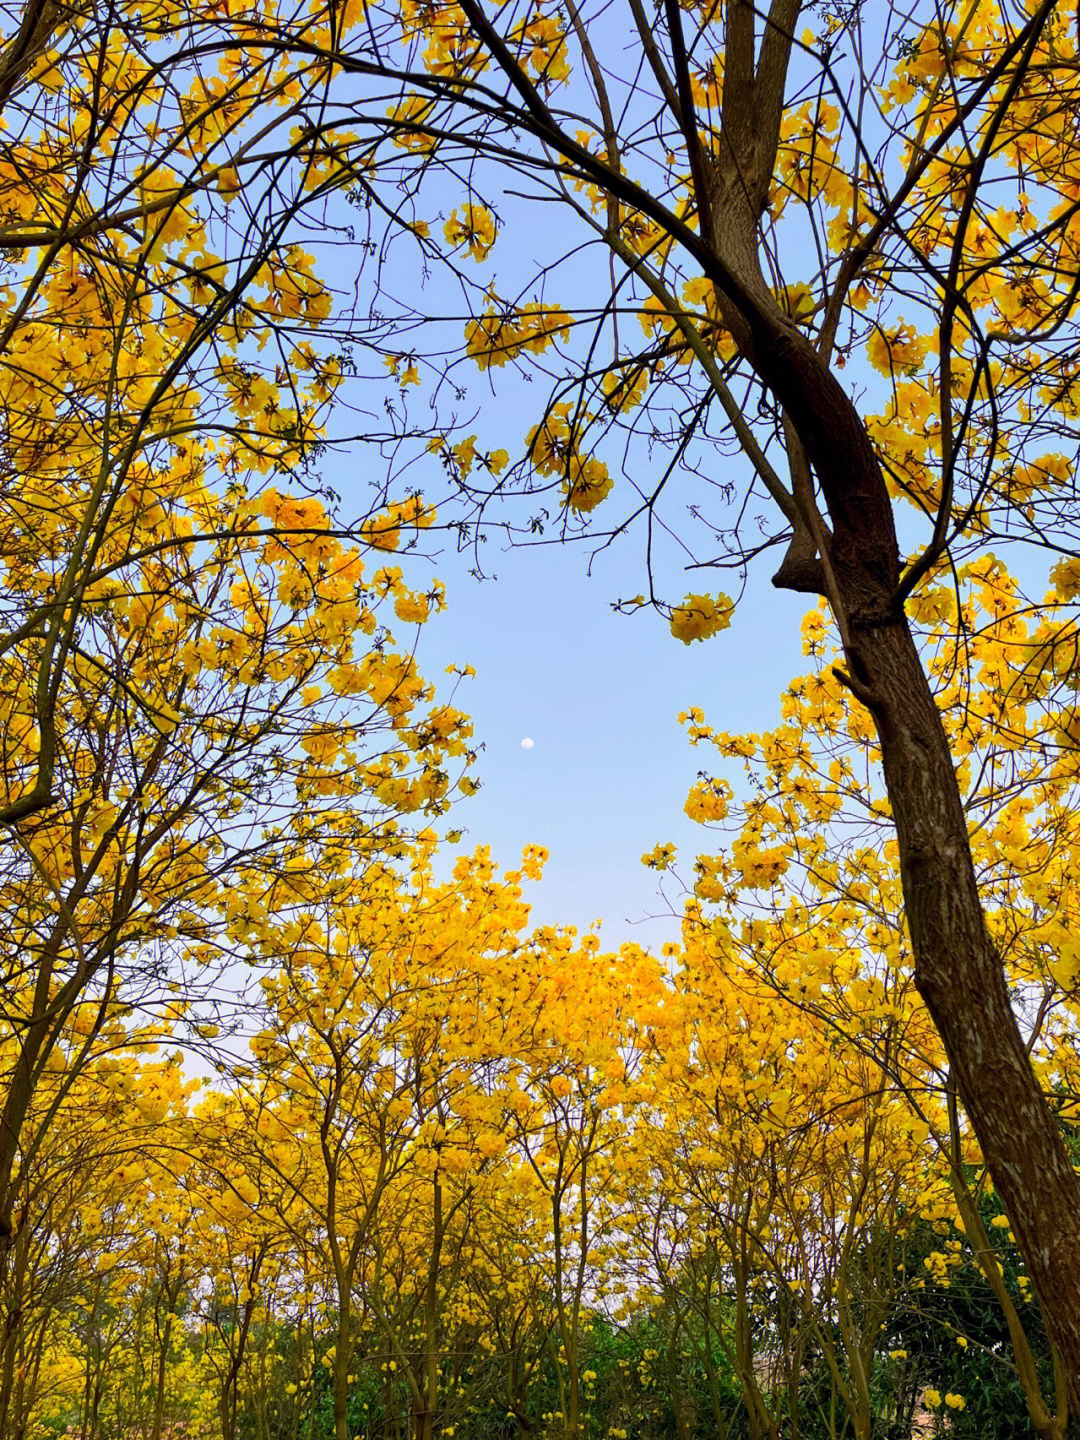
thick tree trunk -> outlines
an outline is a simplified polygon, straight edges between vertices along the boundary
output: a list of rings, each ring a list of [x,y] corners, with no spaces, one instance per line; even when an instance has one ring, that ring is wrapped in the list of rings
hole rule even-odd
[[[728,62],[724,85],[724,155],[701,177],[707,193],[698,199],[711,254],[701,258],[738,348],[783,408],[797,493],[793,496],[820,552],[822,588],[834,610],[848,661],[851,687],[874,715],[881,744],[886,786],[897,830],[905,906],[914,957],[914,980],[937,1027],[962,1099],[1042,1304],[1045,1322],[1068,1377],[1070,1408],[1080,1415],[1080,1185],[1029,1059],[981,907],[960,790],[942,720],[898,596],[900,558],[889,492],[863,418],[824,358],[776,305],[759,266],[760,227],[775,157],[784,81],[779,60],[768,69],[764,50],[755,76],[753,61],[753,7],[748,0],[733,0],[728,17]],[[773,0],[773,12],[785,12],[771,34],[789,33],[799,7],[795,0]],[[828,532],[816,512],[815,480],[827,508]]]
[[[890,621],[852,625],[852,644],[861,659],[881,742],[886,783],[897,831],[907,919],[915,960],[915,981],[938,1030],[963,1101],[1041,1301],[1046,1325],[1069,1375],[1071,1409],[1080,1414],[1080,1188],[1055,1121],[1031,1065],[1010,1001],[1001,962],[989,935],[980,903],[961,798],[944,728],[906,621],[896,616]]]

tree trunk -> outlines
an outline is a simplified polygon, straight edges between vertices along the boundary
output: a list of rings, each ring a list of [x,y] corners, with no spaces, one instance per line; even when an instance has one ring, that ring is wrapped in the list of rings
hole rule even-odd
[[[978,893],[963,806],[943,725],[906,620],[895,618],[852,625],[852,647],[861,659],[882,749],[886,786],[897,830],[906,913],[915,961],[915,982],[939,1032],[962,1099],[1040,1299],[1047,1329],[1063,1360],[1069,1380],[1071,1409],[1080,1413],[1080,1188],[1056,1123],[1034,1073],[1009,998],[1002,964],[988,933]]]
[[[336,1335],[333,1380],[333,1411],[335,1440],[349,1440],[348,1414],[349,1384],[349,1370],[352,1346],[350,1297],[346,1286],[344,1294],[339,1291],[339,1315]]]
[[[10,1414],[15,1362],[15,1354],[22,1317],[20,1301],[17,1295],[10,1304],[0,1351],[0,1436],[6,1433]]]
[[[915,982],[939,1032],[953,1075],[1041,1302],[1047,1329],[1065,1365],[1073,1413],[1080,1413],[1080,1188],[1057,1124],[1034,1073],[1009,999],[1003,966],[989,935],[979,896],[963,804],[945,730],[906,617],[895,599],[901,569],[888,491],[871,441],[853,404],[815,349],[782,317],[768,315],[764,295],[759,313],[741,330],[754,366],[784,406],[824,495],[833,529],[825,542],[825,587],[842,636],[850,674],[844,678],[873,715],[882,750],[885,783],[897,832],[905,910],[913,952]]]
[[[782,407],[796,503],[822,561],[821,588],[833,609],[847,657],[850,689],[870,708],[880,740],[887,791],[897,831],[905,908],[914,957],[914,980],[937,1027],[956,1083],[1040,1299],[1047,1329],[1068,1374],[1070,1408],[1080,1414],[1080,1184],[1030,1061],[1010,1003],[1002,963],[989,937],[978,893],[963,804],[944,726],[897,594],[901,565],[891,501],[875,449],[860,413],[822,354],[776,304],[760,266],[760,220],[766,209],[779,138],[787,63],[800,0],[775,0],[755,64],[755,7],[750,0],[731,0],[725,18],[727,48],[721,145],[714,165],[702,164],[694,181],[706,252],[698,255],[738,349]],[[815,509],[814,478],[827,508],[831,534]]]
[[[432,1440],[440,1378],[440,1362],[438,1323],[438,1285],[445,1228],[442,1182],[437,1170],[432,1181],[432,1235],[425,1289],[424,1310],[424,1362],[420,1385],[422,1401],[414,1416],[414,1440]]]
[[[151,1440],[161,1440],[163,1428],[166,1393],[167,1365],[172,1333],[173,1319],[172,1299],[170,1297],[157,1357],[153,1416],[151,1434]]]

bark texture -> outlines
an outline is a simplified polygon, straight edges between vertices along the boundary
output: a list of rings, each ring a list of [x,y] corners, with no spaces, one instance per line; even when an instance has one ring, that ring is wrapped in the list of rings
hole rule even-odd
[[[824,357],[776,304],[759,265],[760,226],[775,161],[788,53],[800,0],[774,0],[760,41],[755,35],[755,6],[748,0],[728,0],[722,143],[718,158],[700,156],[695,172],[707,272],[714,282],[722,314],[742,353],[783,408],[785,425],[801,453],[793,457],[793,491],[822,563],[822,587],[835,614],[849,666],[848,684],[874,716],[898,839],[905,906],[914,958],[915,981],[939,1032],[960,1094],[1039,1296],[1047,1329],[1065,1367],[1072,1415],[1080,1415],[1080,1185],[1031,1063],[1009,998],[1003,966],[989,935],[979,896],[963,803],[944,726],[897,592],[901,566],[889,493],[865,424]],[[800,497],[797,470],[805,460],[813,477]],[[693,114],[683,112],[688,144],[697,144]],[[815,490],[824,502],[824,514],[817,513]]]

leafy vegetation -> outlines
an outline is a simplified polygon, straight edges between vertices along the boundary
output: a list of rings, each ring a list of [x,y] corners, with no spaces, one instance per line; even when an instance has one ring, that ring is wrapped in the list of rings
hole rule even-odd
[[[1077,442],[1080,155],[1077,18],[1056,0],[870,3],[482,0],[118,0],[111,4],[4,6],[0,85],[0,1436],[222,1440],[795,1438],[1071,1435],[1080,1416],[1080,795]],[[805,659],[770,730],[734,735],[697,707],[681,717],[706,764],[685,805],[708,836],[688,863],[663,839],[645,857],[672,906],[674,939],[659,953],[528,920],[547,854],[534,845],[506,872],[483,846],[462,854],[450,810],[479,785],[471,721],[457,705],[466,657],[436,687],[422,676],[423,628],[447,603],[429,562],[439,546],[482,551],[493,531],[516,543],[644,541],[641,592],[615,609],[660,612],[674,639],[719,656],[739,600],[699,577],[782,554],[773,584],[806,596]]]

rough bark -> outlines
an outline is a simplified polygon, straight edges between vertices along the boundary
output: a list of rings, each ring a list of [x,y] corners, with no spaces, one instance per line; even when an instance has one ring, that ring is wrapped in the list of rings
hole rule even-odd
[[[897,831],[906,917],[913,951],[915,983],[938,1029],[953,1076],[1039,1296],[1047,1329],[1065,1369],[1071,1411],[1080,1415],[1080,1185],[1026,1050],[980,901],[962,799],[944,726],[902,607],[896,603],[900,560],[889,493],[868,432],[853,402],[814,345],[776,305],[759,265],[760,225],[775,161],[789,42],[800,7],[797,0],[776,0],[755,57],[755,6],[748,0],[729,0],[720,157],[700,171],[706,192],[697,199],[703,234],[714,260],[704,259],[727,326],[744,356],[778,401],[808,463],[827,512],[827,530],[810,494],[800,506],[822,561],[823,582],[843,640],[852,692],[871,710],[880,740],[885,782]]]
[[[900,617],[881,625],[861,624],[856,637],[876,703],[872,706],[881,743],[886,783],[898,836],[906,913],[915,961],[915,982],[935,1022],[967,1112],[1039,1296],[1048,1330],[1069,1375],[1071,1409],[1080,1412],[1080,1189],[1055,1119],[1035,1077],[1009,997],[1002,965],[988,932],[981,906],[960,794],[942,723],[907,624]]]
[[[897,831],[905,908],[913,952],[915,981],[938,1030],[964,1104],[1039,1296],[1047,1328],[1068,1374],[1070,1407],[1080,1414],[1080,1188],[1056,1122],[1032,1068],[1010,1000],[1001,961],[988,932],[978,892],[963,805],[946,734],[907,620],[894,601],[899,572],[896,540],[886,484],[860,416],[820,357],[783,317],[762,314],[742,322],[747,354],[788,413],[813,467],[833,527],[827,556],[832,575],[830,599],[843,637],[852,689],[873,713],[881,746],[886,787]]]

